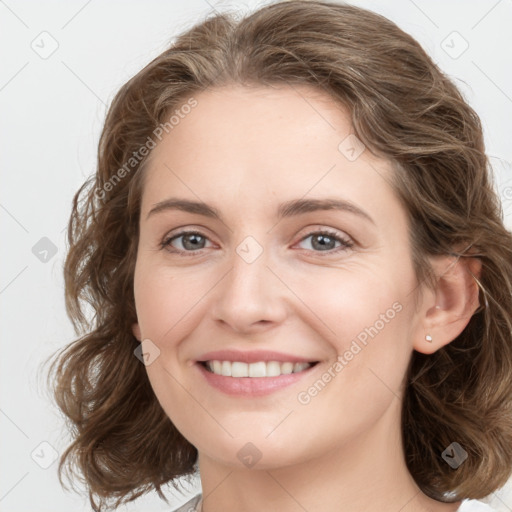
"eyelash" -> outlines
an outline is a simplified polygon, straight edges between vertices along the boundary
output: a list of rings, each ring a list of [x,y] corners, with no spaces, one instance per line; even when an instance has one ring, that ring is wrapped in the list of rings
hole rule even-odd
[[[336,232],[325,229],[323,230],[311,232],[300,240],[300,242],[314,235],[325,235],[341,243],[341,247],[327,251],[312,251],[324,257],[323,252],[327,253],[326,256],[334,254],[354,247],[354,244],[351,240],[340,237]],[[175,248],[169,249],[171,242],[185,235],[198,235],[208,240],[208,238],[199,231],[192,230],[188,231],[186,230],[173,235],[172,237],[164,239],[160,244],[161,248],[183,257],[193,256],[198,254],[203,249],[199,249],[195,251],[183,251]]]

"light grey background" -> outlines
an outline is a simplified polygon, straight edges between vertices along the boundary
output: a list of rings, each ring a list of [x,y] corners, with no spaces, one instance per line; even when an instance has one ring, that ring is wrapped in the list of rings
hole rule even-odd
[[[46,469],[40,466],[52,463],[52,449],[61,453],[69,440],[63,436],[62,420],[44,392],[40,364],[54,351],[74,339],[74,332],[64,310],[62,268],[66,247],[65,232],[74,192],[95,169],[97,143],[107,107],[120,86],[166,47],[177,34],[205,17],[213,9],[250,11],[270,1],[219,2],[202,0],[160,1],[44,1],[0,0],[0,124],[1,150],[0,224],[1,236],[0,311],[2,354],[0,361],[0,512],[90,510],[87,497],[64,492],[58,483],[55,461]],[[349,2],[382,13],[416,38],[446,73],[453,78],[483,121],[487,147],[496,175],[496,185],[502,197],[508,228],[512,219],[512,146],[511,142],[512,89],[512,1],[368,0]],[[119,510],[134,511],[170,510],[155,493]],[[508,486],[488,499],[500,511],[512,511],[512,492]],[[176,506],[189,498],[176,494],[171,503]]]

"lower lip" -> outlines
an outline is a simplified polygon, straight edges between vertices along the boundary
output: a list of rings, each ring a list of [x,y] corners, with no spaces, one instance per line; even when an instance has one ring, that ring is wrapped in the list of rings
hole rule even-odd
[[[271,377],[232,377],[219,375],[208,371],[201,363],[196,363],[196,365],[209,384],[215,388],[229,395],[251,397],[268,395],[295,383],[310,373],[318,364],[312,366],[300,372]]]

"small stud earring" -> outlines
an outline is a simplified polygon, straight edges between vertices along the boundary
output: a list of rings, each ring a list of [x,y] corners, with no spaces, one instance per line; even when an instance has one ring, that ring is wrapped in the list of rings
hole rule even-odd
[[[432,337],[430,335],[426,335],[425,338],[427,342],[432,343]]]

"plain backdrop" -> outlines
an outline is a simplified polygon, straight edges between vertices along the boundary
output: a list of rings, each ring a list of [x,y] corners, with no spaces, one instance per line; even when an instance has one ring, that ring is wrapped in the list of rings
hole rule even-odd
[[[269,1],[220,2],[202,0],[158,1],[44,1],[0,0],[0,123],[1,157],[0,218],[1,240],[0,306],[1,338],[0,377],[0,512],[60,512],[90,510],[87,496],[65,492],[58,483],[55,458],[67,445],[62,419],[46,395],[39,366],[52,353],[76,337],[64,309],[62,268],[66,247],[65,233],[74,192],[95,169],[97,144],[106,109],[119,87],[170,44],[175,36],[215,10],[249,12]],[[495,171],[497,189],[503,200],[505,219],[510,230],[512,215],[512,155],[511,132],[512,100],[512,1],[368,0],[349,2],[382,13],[416,38],[444,71],[451,76],[483,121],[487,150]],[[118,510],[129,511],[170,510],[154,493]],[[488,498],[496,510],[512,511],[512,492],[508,486]],[[184,502],[199,489],[198,483],[182,496],[167,488],[173,507]]]

